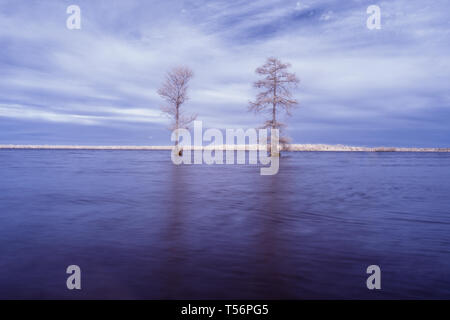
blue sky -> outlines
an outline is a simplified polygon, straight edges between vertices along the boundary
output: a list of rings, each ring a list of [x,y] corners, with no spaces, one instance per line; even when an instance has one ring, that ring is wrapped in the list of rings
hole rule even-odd
[[[251,83],[257,79],[254,70],[271,55],[290,63],[301,82],[295,94],[301,105],[287,121],[289,134],[294,143],[320,143],[377,146],[411,146],[450,147],[450,13],[450,2],[441,0],[431,1],[404,0],[396,1],[308,1],[166,1],[62,0],[48,1],[0,0],[0,144],[159,145],[170,143],[169,120],[159,111],[162,101],[156,92],[169,68],[179,65],[188,65],[196,72],[190,87],[190,101],[184,106],[188,112],[198,113],[205,127],[226,128],[247,128],[260,126],[264,118],[247,112],[248,101],[257,94]],[[66,7],[76,3],[81,9],[81,30],[67,30],[66,25]],[[381,30],[366,29],[367,6],[375,4],[381,7]]]

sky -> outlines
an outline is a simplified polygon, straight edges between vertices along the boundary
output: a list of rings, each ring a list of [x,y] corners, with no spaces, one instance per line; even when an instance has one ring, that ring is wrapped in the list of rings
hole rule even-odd
[[[292,92],[299,103],[291,117],[283,117],[292,143],[317,143],[367,146],[450,147],[450,2],[446,0],[425,1],[411,0],[296,1],[284,0],[223,1],[65,0],[44,1],[0,0],[0,144],[111,145],[170,145],[169,119],[160,111],[163,101],[157,94],[167,71],[176,66],[188,66],[195,72],[189,88],[189,100],[183,107],[186,113],[197,113],[205,128],[252,128],[261,126],[265,118],[247,111],[248,104],[258,93],[252,85],[258,78],[254,71],[271,55],[291,64],[291,69],[300,80],[300,86]],[[81,30],[66,28],[67,7],[74,4],[81,8]],[[369,30],[366,25],[368,5],[378,5],[381,10],[381,29]]]

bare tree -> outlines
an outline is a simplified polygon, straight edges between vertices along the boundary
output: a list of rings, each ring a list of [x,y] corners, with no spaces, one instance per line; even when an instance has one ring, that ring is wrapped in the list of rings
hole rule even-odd
[[[287,115],[291,116],[292,109],[299,103],[293,98],[290,90],[297,87],[299,81],[294,73],[290,73],[286,70],[291,66],[289,63],[282,63],[278,58],[270,57],[263,66],[257,68],[255,72],[264,78],[253,83],[255,88],[261,89],[261,92],[258,93],[254,102],[250,101],[249,110],[256,113],[265,112],[269,114],[270,118],[264,122],[263,128],[279,129],[280,133],[280,143],[284,148],[287,144],[289,139],[281,134],[282,130],[286,125],[278,121],[280,109],[284,111]]]
[[[181,108],[181,107],[188,99],[187,91],[188,89],[188,84],[193,75],[193,71],[187,67],[176,67],[167,73],[165,81],[157,93],[165,100],[167,104],[160,108],[173,120],[169,130],[174,130],[184,128],[188,128],[189,124],[196,119],[197,115],[185,115]],[[178,134],[176,137],[175,146],[177,146],[179,141]]]

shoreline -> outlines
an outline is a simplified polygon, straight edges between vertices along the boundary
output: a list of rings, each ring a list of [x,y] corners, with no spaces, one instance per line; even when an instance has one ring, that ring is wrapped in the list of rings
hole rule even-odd
[[[291,144],[288,149],[285,149],[281,151],[294,152],[349,152],[450,152],[450,148],[414,148],[392,147],[365,147],[338,145],[310,144]],[[60,145],[14,145],[0,145],[0,149],[20,149],[43,150],[143,150],[141,151],[147,150],[162,151],[171,150],[173,146],[104,146]],[[241,150],[250,151],[259,149],[257,145],[219,145],[217,146],[212,146],[198,147],[194,146],[188,147],[183,147],[187,150]]]

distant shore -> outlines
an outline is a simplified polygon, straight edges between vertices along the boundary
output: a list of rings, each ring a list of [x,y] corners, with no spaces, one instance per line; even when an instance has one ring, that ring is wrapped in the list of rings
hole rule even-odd
[[[450,148],[411,148],[389,147],[364,147],[354,146],[336,145],[314,144],[292,144],[287,148],[282,151],[314,152],[319,151],[346,152],[450,152]],[[171,150],[173,146],[92,146],[70,145],[0,145],[0,149],[25,149],[58,150]],[[258,145],[221,145],[212,147],[211,146],[201,147],[194,146],[190,147],[183,147],[184,149],[201,150],[254,150],[258,149]]]

